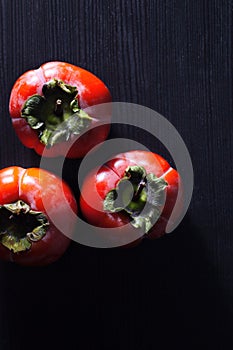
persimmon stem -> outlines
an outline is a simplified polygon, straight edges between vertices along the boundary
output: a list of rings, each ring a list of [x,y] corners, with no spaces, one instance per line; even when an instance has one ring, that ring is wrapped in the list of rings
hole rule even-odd
[[[137,201],[138,200],[143,189],[145,188],[146,184],[145,178],[143,178],[138,185],[136,191],[134,193],[133,197],[133,201]]]
[[[56,115],[56,116],[60,117],[58,116],[62,116],[63,112],[62,101],[61,99],[57,99],[56,102],[54,112]]]

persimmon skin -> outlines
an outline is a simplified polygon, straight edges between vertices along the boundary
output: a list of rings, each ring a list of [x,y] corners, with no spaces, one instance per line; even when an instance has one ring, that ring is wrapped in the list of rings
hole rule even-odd
[[[92,106],[111,102],[111,95],[108,88],[100,79],[90,72],[77,66],[64,62],[55,61],[45,63],[37,69],[27,71],[16,80],[11,92],[9,104],[9,111],[12,119],[12,123],[17,135],[24,146],[34,149],[37,154],[49,157],[65,156],[68,158],[81,158],[96,145],[102,142],[107,138],[110,128],[110,116],[107,112],[105,116],[98,116],[99,120],[94,117],[91,122],[90,129],[77,139],[73,137],[68,141],[55,144],[51,148],[47,148],[40,140],[37,131],[31,128],[26,119],[21,116],[21,112],[26,101],[32,96],[37,94],[43,96],[42,89],[44,85],[54,79],[62,80],[66,84],[77,87],[78,93],[77,99],[81,109],[85,109]],[[104,117],[105,123],[100,119]]]
[[[17,166],[13,166],[0,170],[0,205],[12,203],[21,200],[28,204],[32,210],[41,212],[47,214],[44,203],[49,203],[50,208],[58,217],[62,216],[69,220],[69,213],[64,204],[64,200],[61,196],[61,190],[63,191],[65,200],[72,212],[77,213],[77,206],[75,198],[67,184],[55,175],[45,170],[37,168],[31,168],[25,169]],[[57,260],[64,254],[70,243],[70,239],[58,230],[50,220],[48,214],[49,226],[44,237],[37,242],[33,242],[29,250],[16,253],[11,251],[0,243],[0,259],[2,260],[15,262],[21,265],[30,266],[42,266],[47,265]],[[70,223],[70,227],[73,225]]]
[[[135,245],[140,242],[142,238],[154,239],[163,236],[170,216],[175,204],[179,189],[180,179],[178,172],[170,166],[168,162],[158,154],[151,152],[135,150],[117,155],[97,170],[93,170],[85,179],[81,190],[80,205],[81,211],[88,222],[94,226],[108,228],[115,227],[119,227],[119,237],[122,235],[127,235],[127,229],[125,225],[129,223],[130,221],[127,215],[121,212],[115,213],[107,212],[103,210],[103,202],[108,192],[115,188],[120,179],[124,176],[125,171],[129,166],[136,165],[144,167],[147,173],[152,173],[158,177],[163,177],[168,185],[166,188],[166,200],[160,217],[151,230],[142,237],[126,246]]]

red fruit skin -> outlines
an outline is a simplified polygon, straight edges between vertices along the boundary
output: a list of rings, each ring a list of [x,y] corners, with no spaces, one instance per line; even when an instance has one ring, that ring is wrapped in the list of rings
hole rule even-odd
[[[76,201],[70,189],[66,183],[53,174],[45,170],[37,168],[31,168],[25,169],[15,166],[0,170],[0,205],[14,202],[18,200],[22,200],[30,206],[32,210],[39,211],[47,214],[45,208],[44,203],[49,203],[51,212],[56,213],[58,218],[62,216],[69,222],[70,231],[74,225],[65,205],[64,200],[60,195],[62,190],[71,211],[77,214],[77,206]],[[30,266],[45,266],[57,260],[64,254],[70,243],[70,239],[57,229],[47,216],[50,224],[45,235],[41,240],[34,242],[29,250],[24,252],[14,253],[0,243],[0,257],[2,260],[15,262],[21,265]]]
[[[116,187],[118,181],[122,178],[127,167],[133,165],[143,166],[147,173],[152,173],[159,177],[163,177],[169,185],[166,188],[166,200],[160,217],[151,230],[143,236],[135,238],[135,240],[125,246],[136,246],[144,237],[151,239],[159,238],[165,234],[165,230],[170,216],[175,205],[180,183],[180,178],[178,172],[170,166],[166,160],[157,154],[151,152],[135,150],[117,155],[97,170],[93,170],[86,178],[82,186],[80,201],[80,207],[83,214],[87,221],[94,226],[107,228],[114,227],[119,227],[119,242],[122,242],[122,236],[127,235],[127,228],[125,225],[129,223],[129,218],[124,214],[120,213],[111,213],[103,211],[103,202],[106,195],[109,191]],[[106,236],[108,235],[108,231],[106,229]]]
[[[47,148],[40,142],[37,131],[32,129],[25,119],[21,115],[21,111],[28,98],[36,94],[42,95],[42,88],[44,84],[55,78],[61,80],[66,84],[76,86],[78,90],[78,94],[77,98],[80,106],[82,109],[101,104],[111,102],[111,96],[109,91],[105,84],[100,79],[90,72],[74,65],[64,62],[55,61],[45,63],[38,69],[27,71],[18,78],[13,87],[11,92],[9,104],[9,110],[12,120],[13,126],[20,140],[26,147],[34,149],[39,154],[48,157],[65,156],[69,158],[81,158],[94,146],[102,142],[107,138],[110,128],[110,115],[107,111],[104,116],[98,116],[98,121],[95,115],[91,115],[93,117],[90,127],[92,130],[87,131],[79,138],[72,137],[69,141],[56,144],[52,148]],[[105,125],[100,125],[104,121]]]

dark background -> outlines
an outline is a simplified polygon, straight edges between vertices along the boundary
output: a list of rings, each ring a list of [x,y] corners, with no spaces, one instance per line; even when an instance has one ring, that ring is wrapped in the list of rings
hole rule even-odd
[[[114,101],[133,102],[152,108],[166,117],[177,129],[183,138],[190,152],[194,168],[195,184],[192,201],[187,214],[180,226],[170,236],[154,241],[147,241],[133,249],[96,249],[73,243],[65,255],[56,263],[45,268],[25,268],[9,263],[0,263],[0,350],[31,349],[54,349],[62,347],[69,349],[164,349],[178,346],[187,349],[228,349],[232,348],[233,286],[232,186],[232,137],[233,133],[232,82],[232,18],[233,2],[221,0],[188,0],[176,1],[168,0],[130,1],[68,0],[32,1],[0,0],[0,118],[1,166],[19,165],[27,167],[39,166],[40,158],[32,151],[21,145],[12,128],[8,112],[9,95],[14,82],[25,71],[39,66],[46,61],[55,60],[67,61],[92,71],[104,81],[111,91]],[[157,146],[149,136],[131,128],[113,126],[110,137],[125,136],[141,141],[155,152]],[[73,169],[78,169],[79,161],[67,161],[64,178],[73,188],[78,197]]]

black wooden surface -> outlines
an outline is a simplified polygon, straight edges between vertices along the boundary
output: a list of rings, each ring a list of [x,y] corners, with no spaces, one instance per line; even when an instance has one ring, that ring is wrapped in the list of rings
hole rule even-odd
[[[25,268],[5,263],[0,263],[0,350],[10,350],[32,348],[56,349],[61,346],[71,349],[164,349],[170,347],[209,349],[232,349],[233,300],[232,165],[233,110],[232,105],[232,18],[233,2],[225,0],[151,0],[147,1],[53,0],[46,1],[0,0],[0,116],[1,168],[12,165],[39,166],[40,158],[33,151],[23,147],[13,131],[8,112],[9,95],[14,81],[25,71],[39,66],[46,61],[55,60],[67,61],[92,71],[102,79],[110,89],[114,101],[133,102],[152,108],[168,118],[178,130],[190,151],[194,167],[195,185],[192,203],[184,220],[171,236],[152,242],[146,241],[137,248],[128,250],[110,249],[94,249],[74,243],[60,261],[46,268]],[[126,136],[141,141],[153,150],[157,150],[153,140],[131,128],[114,126],[110,136]],[[73,188],[76,194],[74,170],[78,169],[79,161],[67,161],[64,177]]]

